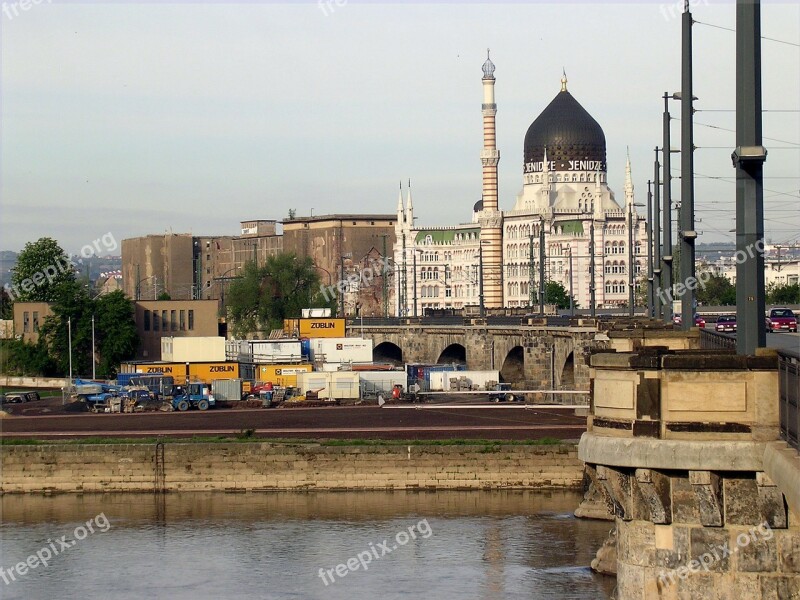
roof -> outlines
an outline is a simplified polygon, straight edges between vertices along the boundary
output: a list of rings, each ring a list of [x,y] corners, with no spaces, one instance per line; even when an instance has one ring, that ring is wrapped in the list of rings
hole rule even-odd
[[[416,244],[422,244],[428,235],[432,236],[433,243],[437,245],[448,244],[452,244],[457,234],[475,234],[476,240],[480,237],[480,227],[472,227],[463,229],[436,229],[422,230],[418,231],[415,240]]]
[[[282,221],[283,224],[302,223],[334,221],[390,221],[394,222],[398,219],[396,214],[330,214],[326,215],[317,215],[305,217],[297,217],[293,219],[286,219]]]

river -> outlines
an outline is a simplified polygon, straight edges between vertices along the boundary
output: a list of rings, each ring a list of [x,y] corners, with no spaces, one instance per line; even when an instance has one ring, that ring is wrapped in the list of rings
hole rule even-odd
[[[609,598],[616,581],[592,573],[587,567],[611,527],[611,523],[579,520],[571,516],[581,497],[573,492],[486,491],[482,492],[438,492],[182,493],[162,495],[114,494],[39,496],[8,495],[1,497],[0,554],[0,596],[4,599],[225,599],[229,598],[327,600],[418,598],[441,600],[459,599],[594,600]]]

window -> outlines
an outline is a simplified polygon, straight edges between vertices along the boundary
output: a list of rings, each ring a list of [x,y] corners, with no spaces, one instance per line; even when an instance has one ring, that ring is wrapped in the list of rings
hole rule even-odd
[[[38,333],[39,329],[39,315],[38,311],[34,311],[33,314],[33,332]]]
[[[181,332],[186,330],[185,311],[186,310],[180,310],[179,312],[180,324],[180,328]]]
[[[144,331],[150,331],[151,323],[150,325],[151,315],[151,311],[149,310],[144,310]]]
[[[189,309],[191,310],[188,310],[188,328],[190,331],[194,329],[194,310]]]
[[[167,330],[168,332],[168,321],[167,312],[166,310],[162,310],[161,316],[162,326],[162,331],[166,332]]]
[[[158,311],[154,309],[152,317],[152,325],[153,331],[159,331],[160,320]]]
[[[177,331],[177,311],[175,310],[171,310],[170,313],[170,327],[171,331]]]
[[[30,329],[29,317],[29,313],[27,311],[23,313],[23,333],[28,333]]]

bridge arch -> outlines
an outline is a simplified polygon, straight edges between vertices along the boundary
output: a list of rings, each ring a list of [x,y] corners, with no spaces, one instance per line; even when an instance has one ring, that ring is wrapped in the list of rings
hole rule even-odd
[[[451,363],[462,364],[466,364],[466,350],[465,346],[459,343],[452,343],[445,348],[440,354],[437,360],[437,364],[447,364]]]
[[[574,351],[571,351],[567,357],[562,368],[559,380],[559,383],[562,389],[575,389],[575,372]]]
[[[403,351],[401,347],[394,343],[389,341],[385,341],[376,345],[373,350],[373,361],[397,364],[403,364]]]
[[[500,380],[505,383],[518,383],[523,381],[525,372],[524,367],[524,347],[517,345],[512,348],[507,354],[502,364],[500,371]]]

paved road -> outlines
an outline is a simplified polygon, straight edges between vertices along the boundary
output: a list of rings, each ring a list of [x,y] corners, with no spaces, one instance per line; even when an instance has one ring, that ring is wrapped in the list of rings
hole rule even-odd
[[[203,412],[127,414],[86,414],[47,416],[12,417],[1,420],[2,437],[39,437],[56,438],[99,436],[129,437],[163,435],[176,436],[209,435],[235,435],[243,430],[254,429],[257,436],[274,438],[333,439],[539,439],[546,437],[577,439],[586,429],[586,417],[576,417],[573,409],[529,409],[509,406],[447,409],[436,407],[417,408],[410,406],[402,408],[354,407],[290,408],[240,410],[220,409]]]

